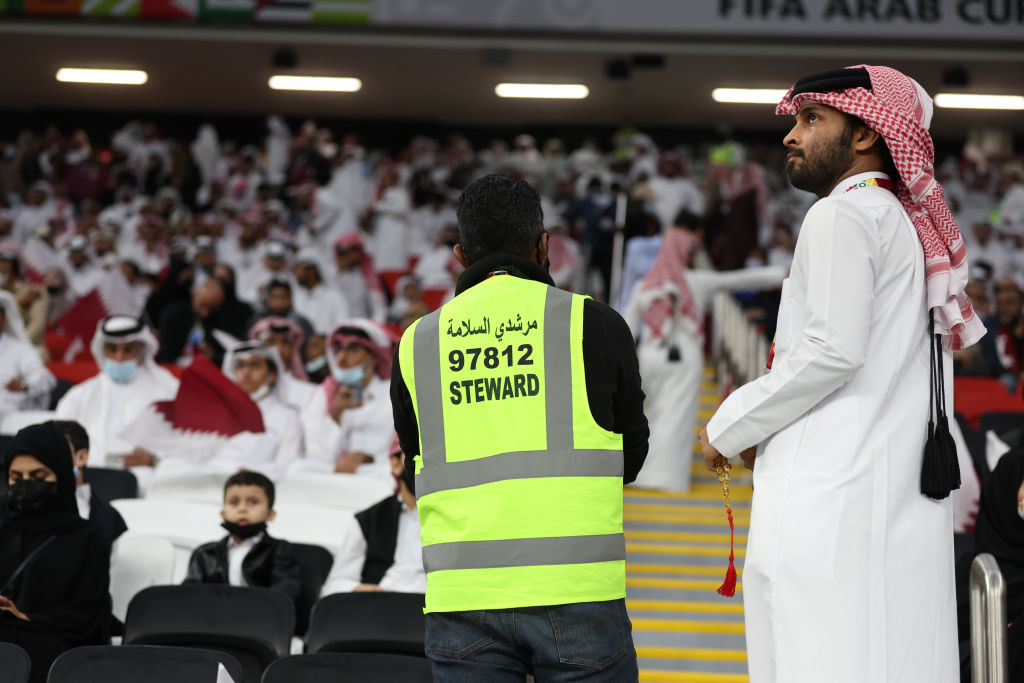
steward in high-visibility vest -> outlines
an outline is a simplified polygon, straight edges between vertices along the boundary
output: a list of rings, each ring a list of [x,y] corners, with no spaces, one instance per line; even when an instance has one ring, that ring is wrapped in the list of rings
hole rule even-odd
[[[622,486],[635,478],[646,455],[648,431],[633,340],[625,321],[606,305],[555,288],[546,267],[548,240],[536,192],[520,179],[497,175],[484,177],[467,188],[458,204],[460,240],[454,252],[465,267],[452,300],[415,322],[402,336],[392,370],[392,400],[396,430],[406,458],[406,478],[416,493],[426,576],[427,652],[434,664],[435,680],[444,682],[451,667],[480,680],[502,680],[519,667],[544,681],[539,652],[552,652],[554,671],[583,664],[595,672],[579,680],[636,681],[636,662],[625,605],[625,545],[622,526]],[[479,637],[489,641],[479,658],[461,644]],[[494,610],[515,613],[510,621],[489,623]],[[533,651],[533,660],[523,660],[523,647]],[[587,623],[588,636],[573,630]]]
[[[584,297],[508,274],[495,274],[416,322],[405,334],[399,360],[402,376],[413,399],[422,445],[416,460],[416,489],[427,584],[426,611],[458,611],[611,600],[625,597],[625,547],[622,529],[622,436],[599,427],[591,416],[586,391],[582,346]]]

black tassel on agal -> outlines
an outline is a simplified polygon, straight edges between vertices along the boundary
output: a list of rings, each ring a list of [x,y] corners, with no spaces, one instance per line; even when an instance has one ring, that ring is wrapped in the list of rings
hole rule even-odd
[[[921,491],[925,496],[937,500],[944,499],[961,485],[960,472],[955,443],[950,433],[946,410],[943,359],[941,344],[941,336],[934,333],[934,318],[932,314],[931,325],[930,347],[931,365],[929,419],[927,440],[925,445],[921,477]]]

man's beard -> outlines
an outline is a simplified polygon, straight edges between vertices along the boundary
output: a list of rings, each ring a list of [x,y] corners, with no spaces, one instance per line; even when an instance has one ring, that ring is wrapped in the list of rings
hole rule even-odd
[[[812,160],[806,156],[806,150],[798,150],[802,163],[796,168],[791,162],[787,163],[786,171],[791,183],[795,188],[810,192],[820,197],[827,194],[844,173],[853,166],[853,153],[850,148],[853,132],[850,128],[844,128],[843,132],[832,140],[821,143]]]

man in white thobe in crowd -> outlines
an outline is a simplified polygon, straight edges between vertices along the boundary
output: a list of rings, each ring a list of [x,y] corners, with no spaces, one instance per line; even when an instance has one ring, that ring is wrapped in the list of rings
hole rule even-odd
[[[330,286],[324,281],[322,268],[318,253],[312,249],[303,249],[297,255],[293,271],[297,285],[293,291],[293,306],[295,311],[309,321],[315,334],[325,336],[342,321],[350,317],[350,308],[346,296],[335,286]]]
[[[56,384],[56,380],[43,363],[39,354],[29,339],[24,327],[18,306],[12,293],[0,290],[0,420],[17,411],[47,408],[51,392]]]
[[[367,319],[351,319],[344,322],[329,336],[326,353],[331,373],[312,395],[301,416],[307,453],[306,459],[298,464],[304,469],[327,472],[341,472],[390,478],[390,467],[387,459],[393,431],[389,383],[392,353],[392,342],[381,325]]]
[[[952,550],[953,508],[948,492],[960,486],[955,462],[924,455],[930,417],[929,359],[945,364],[948,406],[952,405],[951,353],[976,342],[985,331],[964,293],[968,267],[963,242],[933,174],[934,149],[929,134],[932,100],[915,81],[888,67],[859,66],[801,78],[780,104],[777,113],[794,115],[797,123],[785,138],[788,174],[793,185],[820,197],[802,223],[790,277],[784,284],[771,371],[730,395],[699,436],[709,470],[739,453],[754,470],[754,492],[743,582],[750,683],[955,683],[959,678]],[[945,351],[931,344],[930,312]],[[939,463],[949,466],[944,477],[931,476]]]
[[[71,289],[75,297],[79,298],[84,296],[97,287],[106,274],[104,270],[95,264],[89,252],[90,246],[89,238],[84,235],[76,235],[70,241],[68,247],[67,267],[66,271]]]
[[[90,346],[91,353],[100,369],[100,374],[71,388],[62,398],[56,408],[57,419],[77,421],[89,432],[91,442],[89,467],[131,467],[144,487],[156,462],[156,456],[119,437],[122,431],[152,403],[173,399],[178,389],[178,379],[154,362],[159,346],[150,330],[135,317],[119,315],[100,321]]]

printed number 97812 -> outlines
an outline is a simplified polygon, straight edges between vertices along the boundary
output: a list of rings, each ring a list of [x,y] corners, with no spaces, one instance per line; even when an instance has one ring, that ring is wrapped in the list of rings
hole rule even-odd
[[[470,370],[476,370],[479,363],[488,369],[494,369],[501,365],[503,356],[508,367],[528,365],[533,365],[532,354],[533,350],[531,344],[520,344],[516,350],[513,345],[506,346],[502,351],[495,347],[477,348],[471,348],[464,351],[458,350],[452,350],[449,354],[450,369],[455,373],[467,368]],[[518,360],[515,357],[515,351],[519,352]]]

